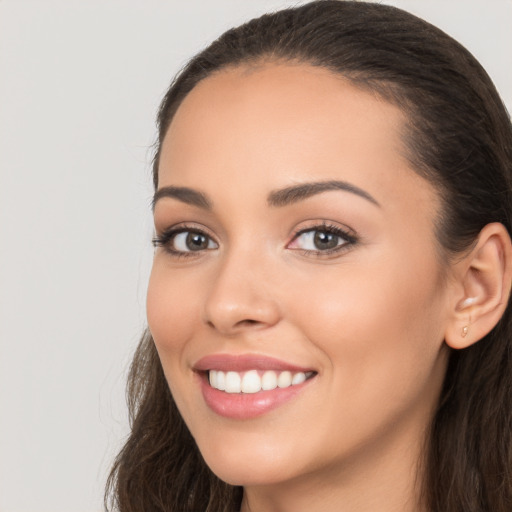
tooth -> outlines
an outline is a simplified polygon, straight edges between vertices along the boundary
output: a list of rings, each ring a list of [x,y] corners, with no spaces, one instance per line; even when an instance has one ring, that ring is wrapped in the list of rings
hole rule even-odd
[[[261,379],[258,374],[257,370],[252,370],[245,373],[242,379],[241,384],[241,391],[244,393],[255,393],[261,391]]]
[[[300,384],[306,380],[306,374],[303,372],[298,372],[293,375],[291,384],[294,385]]]
[[[297,385],[302,383],[309,377],[313,375],[313,372],[297,372],[293,374],[289,371],[283,371],[279,373],[272,371],[267,371],[260,377],[258,370],[251,370],[244,373],[242,377],[240,373],[233,371],[226,372],[218,370],[209,370],[208,379],[211,386],[216,389],[230,393],[256,393],[260,391],[274,390],[277,387],[282,388],[286,388],[292,385]]]
[[[275,372],[273,371],[266,371],[263,375],[261,379],[261,389],[264,390],[272,390],[276,388],[277,386],[277,376]]]
[[[230,371],[226,373],[225,384],[225,391],[228,393],[241,393],[241,378],[238,372]]]
[[[281,372],[277,380],[277,386],[281,388],[285,388],[290,386],[292,382],[292,377],[291,372],[287,371],[282,371],[284,372]]]
[[[222,371],[217,371],[216,382],[216,389],[221,390],[221,391],[225,390],[226,385],[225,383],[226,377],[224,372]]]
[[[210,370],[209,373],[209,382],[211,386],[212,387],[217,388],[217,371],[214,370]]]

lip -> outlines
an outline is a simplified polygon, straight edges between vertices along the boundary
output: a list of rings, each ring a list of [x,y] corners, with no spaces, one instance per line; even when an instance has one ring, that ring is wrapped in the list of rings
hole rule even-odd
[[[235,371],[240,372],[254,370],[269,371],[267,370],[280,371],[303,372],[315,371],[311,368],[298,366],[275,358],[261,355],[254,355],[244,354],[240,355],[222,354],[214,354],[202,358],[193,365],[194,370],[201,372],[207,371],[211,369],[225,371]]]
[[[193,367],[197,377],[203,398],[207,406],[216,414],[226,418],[238,420],[247,420],[261,416],[287,403],[296,398],[315,380],[315,375],[301,384],[255,393],[228,393],[215,389],[209,385],[207,372],[211,369],[226,371],[235,371],[240,372],[252,370],[269,371],[312,372],[316,373],[313,369],[299,366],[271,357],[256,355],[238,355],[217,354],[204,357],[195,363]]]

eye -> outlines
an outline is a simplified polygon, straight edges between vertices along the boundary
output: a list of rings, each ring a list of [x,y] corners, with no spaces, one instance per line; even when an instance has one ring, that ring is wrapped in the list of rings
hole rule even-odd
[[[181,252],[198,251],[216,248],[216,244],[206,235],[202,233],[190,231],[184,231],[174,235],[172,239],[174,249]]]
[[[218,245],[209,235],[197,229],[173,228],[154,238],[153,243],[156,247],[162,247],[172,255],[181,256],[193,255],[190,253],[199,253],[208,250],[217,249]]]
[[[313,254],[317,255],[334,253],[350,245],[354,244],[356,240],[354,236],[335,226],[323,225],[299,231],[288,246],[289,249],[301,250],[307,254]]]

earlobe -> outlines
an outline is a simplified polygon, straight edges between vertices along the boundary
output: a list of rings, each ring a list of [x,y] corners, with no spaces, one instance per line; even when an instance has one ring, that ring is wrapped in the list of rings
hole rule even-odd
[[[512,246],[509,234],[504,226],[499,223],[493,223],[485,226],[480,233],[477,243],[470,253],[456,264],[459,268],[457,274],[457,290],[452,307],[452,315],[445,334],[445,341],[451,348],[458,349],[466,348],[480,340],[494,328],[502,316],[506,308],[510,294],[512,278]]]

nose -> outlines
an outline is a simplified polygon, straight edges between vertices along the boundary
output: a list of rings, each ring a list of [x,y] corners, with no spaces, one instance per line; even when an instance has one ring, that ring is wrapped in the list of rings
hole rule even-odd
[[[279,306],[272,292],[275,277],[269,269],[269,265],[264,265],[261,259],[243,253],[229,255],[222,263],[212,282],[204,306],[204,319],[207,324],[221,334],[228,336],[232,336],[247,330],[261,329],[272,326],[279,322],[281,316]]]

